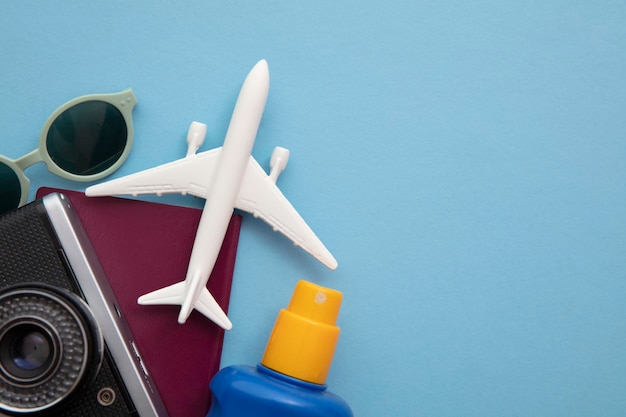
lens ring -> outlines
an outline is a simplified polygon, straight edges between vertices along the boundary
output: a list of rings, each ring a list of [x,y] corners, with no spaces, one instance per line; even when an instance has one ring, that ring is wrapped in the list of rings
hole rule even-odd
[[[102,356],[102,340],[93,340],[91,327],[95,321],[84,317],[85,311],[81,301],[59,291],[40,288],[25,288],[19,287],[0,293],[0,409],[12,412],[37,412],[46,410],[60,403],[76,392],[91,375],[98,370]],[[6,351],[15,345],[15,340],[29,330],[36,330],[53,345],[52,357],[44,359],[44,367],[31,374],[23,373],[24,369],[14,365],[15,353]],[[94,350],[99,350],[94,356]]]
[[[49,323],[34,317],[21,317],[8,323],[2,328],[6,329],[0,334],[0,372],[13,382],[22,386],[32,386],[38,383],[44,382],[52,375],[59,365],[62,354],[62,349],[58,333]]]
[[[128,139],[128,127],[123,114],[111,103],[99,100],[87,100],[76,104],[66,109],[56,117],[49,127],[46,136],[46,150],[52,161],[62,170],[78,176],[90,176],[98,174],[107,170],[117,163],[124,153]]]

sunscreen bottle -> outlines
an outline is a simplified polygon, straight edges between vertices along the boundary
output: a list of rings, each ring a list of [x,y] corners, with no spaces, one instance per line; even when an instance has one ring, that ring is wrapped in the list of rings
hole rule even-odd
[[[336,324],[342,298],[341,292],[323,287],[306,281],[298,281],[288,309],[282,309],[277,318],[262,360],[256,367],[236,365],[227,367],[219,371],[211,381],[212,405],[207,417],[353,417],[351,409],[343,399],[327,390],[326,380],[340,331]]]

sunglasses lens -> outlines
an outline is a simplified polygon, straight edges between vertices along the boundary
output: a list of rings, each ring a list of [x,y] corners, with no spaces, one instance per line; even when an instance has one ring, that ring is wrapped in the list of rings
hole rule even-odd
[[[21,187],[19,179],[15,172],[8,166],[0,162],[0,214],[4,213],[18,207],[21,199]]]
[[[47,151],[54,163],[67,172],[78,175],[93,175],[104,171],[114,165],[123,153],[127,142],[127,126],[121,112],[111,104],[101,101],[87,101],[73,106],[59,115],[51,125],[47,135]]]

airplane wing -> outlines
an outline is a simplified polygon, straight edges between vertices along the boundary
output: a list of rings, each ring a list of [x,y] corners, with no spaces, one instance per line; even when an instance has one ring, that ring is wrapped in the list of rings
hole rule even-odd
[[[250,213],[262,219],[271,226],[275,231],[279,231],[303,249],[309,253],[333,271],[337,266],[337,261],[310,228],[282,193],[271,178],[264,171],[254,158],[250,156],[250,161],[247,168],[236,204],[236,208]]]
[[[193,155],[130,175],[92,186],[87,188],[86,195],[93,196],[125,195],[154,194],[158,195],[176,193],[189,194],[206,199],[208,192],[208,186],[211,182],[222,148],[220,147]]]

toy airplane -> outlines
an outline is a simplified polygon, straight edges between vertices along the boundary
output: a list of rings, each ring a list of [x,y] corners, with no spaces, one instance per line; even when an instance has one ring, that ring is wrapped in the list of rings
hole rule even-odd
[[[191,124],[187,138],[188,150],[185,158],[134,174],[87,188],[87,196],[97,196],[127,194],[136,195],[141,194],[188,193],[206,200],[197,231],[185,280],[139,297],[138,304],[165,304],[182,305],[177,321],[184,324],[194,308],[226,330],[233,328],[231,322],[205,286],[213,269],[234,209],[239,209],[259,217],[286,236],[329,268],[334,270],[338,263],[284,196],[275,184],[278,177],[285,168],[289,157],[289,150],[278,147],[274,150],[270,163],[270,175],[266,174],[251,154],[252,149],[265,106],[269,87],[269,72],[267,62],[261,59],[254,67],[245,79],[238,97],[226,135],[223,146],[206,152],[196,153],[203,141],[207,126],[197,122]]]

